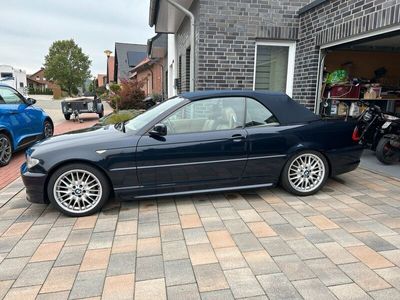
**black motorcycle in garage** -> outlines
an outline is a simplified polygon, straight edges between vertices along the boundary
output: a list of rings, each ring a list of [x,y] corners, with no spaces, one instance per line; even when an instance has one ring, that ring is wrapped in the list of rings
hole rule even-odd
[[[353,140],[376,152],[376,156],[381,163],[388,164],[392,164],[398,162],[400,159],[400,118],[383,112],[379,106],[362,101],[360,102],[368,107],[359,117],[353,133]]]

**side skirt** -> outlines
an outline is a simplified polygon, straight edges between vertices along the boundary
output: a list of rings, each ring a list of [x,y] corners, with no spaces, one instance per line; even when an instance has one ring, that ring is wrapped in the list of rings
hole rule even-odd
[[[206,193],[220,192],[227,191],[243,190],[248,189],[253,189],[265,187],[271,187],[273,186],[272,182],[267,184],[249,185],[244,186],[228,187],[223,188],[207,189],[189,191],[179,192],[165,193],[149,195],[140,196],[136,196],[135,199],[149,198],[160,197],[174,196],[185,195],[197,194]]]

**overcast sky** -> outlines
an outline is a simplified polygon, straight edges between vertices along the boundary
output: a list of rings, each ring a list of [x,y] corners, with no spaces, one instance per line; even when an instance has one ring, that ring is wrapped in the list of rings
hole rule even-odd
[[[73,38],[76,42],[90,58],[92,62],[91,74],[106,73],[106,57],[104,53],[105,48],[114,51],[115,42],[121,42],[146,44],[148,39],[154,35],[154,29],[148,26],[148,20],[149,0],[19,0],[0,0],[0,64],[6,64],[18,68],[26,70],[28,74],[35,72],[42,66],[50,45],[56,40]]]

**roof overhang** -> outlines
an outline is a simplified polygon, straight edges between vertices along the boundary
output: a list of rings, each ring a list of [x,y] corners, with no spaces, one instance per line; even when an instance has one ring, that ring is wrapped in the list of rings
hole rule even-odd
[[[181,25],[184,18],[185,18],[185,14],[181,11],[176,8],[172,5],[166,0],[151,0],[150,5],[149,23],[150,27],[155,26],[155,33],[176,33]],[[179,4],[185,8],[189,9],[193,2],[193,0],[170,0]]]

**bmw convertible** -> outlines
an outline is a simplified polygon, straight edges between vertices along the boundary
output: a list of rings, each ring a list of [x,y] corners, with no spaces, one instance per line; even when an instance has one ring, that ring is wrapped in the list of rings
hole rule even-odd
[[[112,194],[123,201],[143,198],[217,192],[280,186],[296,196],[307,196],[318,192],[324,185],[328,177],[352,171],[359,165],[362,147],[352,140],[353,123],[340,120],[324,120],[293,100],[285,94],[253,91],[205,91],[185,94],[166,101],[127,122],[114,125],[98,126],[49,138],[36,144],[26,152],[26,162],[20,167],[28,200],[37,203],[51,203],[64,214],[71,216],[85,216],[99,211]]]

